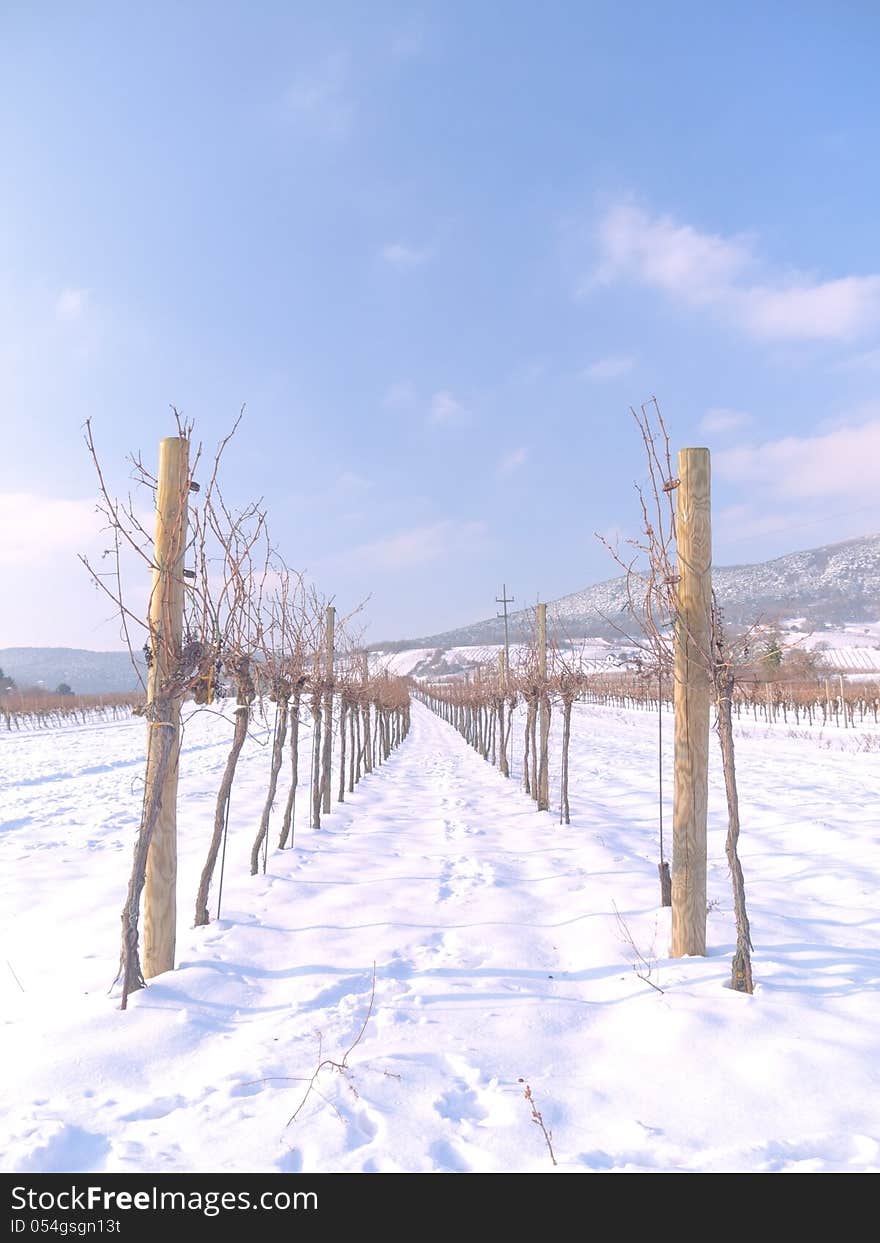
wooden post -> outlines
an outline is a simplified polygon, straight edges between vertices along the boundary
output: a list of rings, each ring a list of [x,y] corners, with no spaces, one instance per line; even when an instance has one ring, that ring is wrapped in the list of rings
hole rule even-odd
[[[364,694],[361,711],[363,723],[363,742],[364,774],[373,772],[372,758],[370,704],[366,694]],[[365,650],[363,657],[362,677],[364,690],[368,687],[370,675],[369,664],[369,653]]]
[[[325,689],[323,713],[323,729],[322,813],[329,814],[331,810],[333,707],[334,654],[335,609],[332,605],[326,608],[325,641]]]
[[[187,531],[187,507],[189,476],[189,442],[183,437],[171,437],[160,441],[159,452],[153,582],[149,611],[151,662],[148,675],[148,735],[146,784],[148,793],[159,776],[157,758],[160,749],[155,743],[158,730],[172,729],[174,738],[172,757],[161,788],[161,807],[152,836],[147,859],[144,904],[144,978],[151,978],[174,968],[176,936],[177,830],[176,815],[178,776],[180,699],[174,696],[158,722],[154,721],[149,707],[163,696],[163,689],[181,652],[184,590],[183,563]]]
[[[548,751],[550,720],[550,710],[547,680],[547,628],[546,603],[537,604],[538,677],[539,681],[540,735],[537,801],[538,809],[549,810],[549,764]]]
[[[711,658],[711,548],[710,459],[708,448],[683,448],[678,455],[679,487],[677,501],[677,611],[674,640],[674,768],[671,956],[705,955],[706,935],[707,799],[711,688],[709,665]]]

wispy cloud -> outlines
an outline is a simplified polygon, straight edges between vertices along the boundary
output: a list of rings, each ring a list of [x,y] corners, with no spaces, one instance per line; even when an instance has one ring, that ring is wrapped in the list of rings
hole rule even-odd
[[[635,364],[635,358],[630,355],[613,355],[597,360],[584,369],[583,376],[590,380],[600,382],[612,380],[620,377],[631,371]]]
[[[0,568],[45,566],[65,559],[72,560],[79,551],[87,552],[94,543],[105,521],[96,511],[94,500],[68,499],[24,493],[0,493]]]
[[[455,398],[451,392],[445,390],[437,393],[433,396],[430,406],[429,421],[436,425],[449,425],[462,422],[466,417],[467,413],[463,405]]]
[[[400,380],[391,384],[383,396],[382,403],[385,408],[392,409],[409,409],[416,403],[417,393],[414,384],[408,380]]]
[[[754,445],[744,445],[714,454],[714,467],[721,478],[760,490],[762,498],[768,496],[789,499],[818,499],[870,495],[876,490],[877,464],[880,460],[880,406],[862,410],[859,420],[846,423],[822,433],[805,437],[787,437]]]
[[[399,270],[408,270],[424,264],[430,258],[430,250],[413,247],[402,242],[388,243],[381,250],[381,256],[384,261]]]
[[[622,277],[669,292],[695,305],[703,305],[716,299],[720,290],[727,290],[751,263],[751,248],[744,238],[726,239],[717,235],[704,234],[667,216],[652,216],[632,204],[624,203],[611,208],[601,220],[598,234],[600,261],[594,278],[598,283],[606,285]]]
[[[349,90],[350,68],[347,52],[335,52],[315,65],[300,72],[289,85],[283,98],[287,114],[310,132],[327,138],[340,139],[348,136],[354,120],[354,109]]]
[[[710,433],[723,433],[742,429],[754,422],[753,416],[746,412],[724,407],[711,407],[701,420],[698,426],[700,431]]]
[[[660,290],[687,307],[710,310],[728,319],[756,338],[764,341],[811,340],[845,341],[856,338],[880,322],[880,274],[851,275],[824,281],[802,272],[773,273],[760,259],[752,240],[744,236],[727,237],[700,231],[667,215],[652,215],[629,202],[615,206],[604,215],[598,229],[599,262],[592,280],[582,287],[581,294],[598,285],[624,280]]]
[[[88,289],[67,288],[60,291],[55,300],[55,313],[57,318],[61,320],[71,320],[79,318],[85,309],[88,301]]]
[[[820,340],[850,340],[873,328],[880,320],[880,275],[848,277],[812,284],[807,277],[795,277],[789,287],[756,286],[743,292],[735,309],[753,334],[763,339]]]
[[[525,447],[519,447],[508,452],[500,459],[497,469],[499,474],[508,475],[514,472],[525,464],[529,453]]]
[[[414,527],[357,547],[350,555],[362,566],[376,571],[393,572],[413,569],[439,560],[452,559],[483,544],[487,534],[487,525],[483,522],[465,522],[453,520],[446,520],[435,523]]]

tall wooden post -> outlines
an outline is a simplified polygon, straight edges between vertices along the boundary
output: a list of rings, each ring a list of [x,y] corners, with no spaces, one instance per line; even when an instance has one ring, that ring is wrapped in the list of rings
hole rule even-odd
[[[322,812],[329,815],[331,808],[333,707],[334,667],[335,610],[332,605],[326,608],[325,641],[325,689],[323,713],[323,762],[322,785]]]
[[[370,774],[373,770],[372,759],[371,736],[370,707],[369,701],[365,693],[363,697],[362,710],[364,743],[363,741],[364,772]],[[369,662],[369,654],[366,650],[363,654],[363,665],[362,674],[364,692],[369,684],[370,675]]]
[[[147,859],[144,902],[144,978],[150,978],[174,968],[176,936],[177,831],[176,819],[179,748],[180,698],[169,698],[164,690],[182,646],[184,588],[183,563],[187,532],[187,505],[189,481],[189,442],[183,437],[171,437],[160,441],[159,453],[153,581],[149,612],[151,662],[148,675],[148,737],[146,783],[148,793],[160,779],[158,731],[171,729],[174,736],[172,757],[161,788],[161,807],[152,835]],[[159,700],[162,711],[149,711]]]
[[[547,630],[546,603],[537,604],[538,679],[540,683],[539,698],[540,712],[539,727],[540,733],[537,803],[538,809],[549,810],[549,763],[548,752],[550,717],[549,693],[547,682]]]
[[[672,957],[706,954],[706,902],[708,761],[711,695],[711,553],[710,456],[707,448],[680,449],[678,460],[679,484],[677,502],[677,610],[674,639],[674,774],[672,890]]]

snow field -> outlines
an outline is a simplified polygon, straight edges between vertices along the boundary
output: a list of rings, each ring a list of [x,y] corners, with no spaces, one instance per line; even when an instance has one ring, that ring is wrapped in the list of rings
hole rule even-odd
[[[298,798],[295,850],[270,853],[267,876],[247,875],[266,784],[268,730],[256,727],[234,789],[221,919],[192,930],[193,905],[231,725],[205,712],[189,718],[181,767],[178,968],[133,997],[124,1015],[107,991],[116,969],[120,914],[140,804],[144,738],[142,721],[0,739],[0,1057],[13,1070],[0,1120],[3,1168],[17,1171],[551,1170],[550,1156],[522,1095],[525,1078],[552,1134],[559,1170],[875,1170],[880,1168],[877,1051],[880,1010],[880,769],[875,755],[825,749],[811,739],[738,733],[744,864],[755,948],[756,995],[744,998],[726,987],[734,937],[725,855],[724,789],[714,753],[710,785],[709,954],[705,959],[668,960],[668,911],[658,909],[656,717],[590,706],[576,710],[572,756],[572,826],[542,812],[422,705],[414,703],[412,732],[388,763],[361,784],[315,833],[309,830],[307,785]],[[326,1066],[291,1124],[321,1057],[340,1061],[368,1019],[343,1073]],[[553,800],[558,798],[558,746],[551,751]],[[311,738],[304,729],[300,770],[307,772]],[[671,781],[671,730],[667,730],[666,778]]]

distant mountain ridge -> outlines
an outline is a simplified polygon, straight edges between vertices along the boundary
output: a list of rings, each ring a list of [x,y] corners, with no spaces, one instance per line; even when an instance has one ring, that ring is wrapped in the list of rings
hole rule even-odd
[[[880,619],[880,533],[790,554],[763,563],[714,568],[713,581],[727,621],[733,625],[804,617],[807,628]],[[139,684],[127,652],[94,652],[80,649],[21,647],[0,649],[0,667],[21,686],[43,685],[50,691],[64,681],[77,693],[95,694],[134,690]],[[560,640],[590,637],[620,640],[622,631],[631,633],[624,578],[619,576],[547,603],[551,633]],[[446,651],[456,647],[491,646],[504,642],[503,620],[493,617],[457,629],[422,637],[369,645],[374,651],[394,652],[420,648]],[[513,642],[527,641],[532,627],[529,609],[510,614],[510,637]]]
[[[43,686],[51,692],[62,683],[67,683],[76,694],[96,694],[122,692],[138,689],[140,684],[127,652],[104,652],[65,648],[20,647],[0,649],[0,668],[21,687]],[[145,677],[145,665],[140,661],[141,674]]]
[[[809,627],[880,619],[880,533],[785,555],[763,563],[713,568],[713,584],[727,622],[735,625],[802,617]],[[548,603],[548,623],[558,638],[621,637],[618,628],[631,633],[633,624],[627,613],[626,579],[621,575]],[[371,645],[375,650],[398,651],[419,648],[446,648],[500,644],[504,638],[504,621],[494,617],[438,634]],[[510,641],[522,641],[528,639],[532,625],[530,609],[509,614]]]

